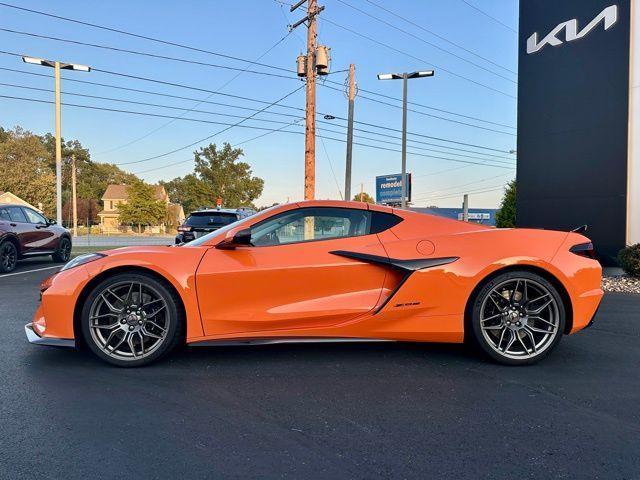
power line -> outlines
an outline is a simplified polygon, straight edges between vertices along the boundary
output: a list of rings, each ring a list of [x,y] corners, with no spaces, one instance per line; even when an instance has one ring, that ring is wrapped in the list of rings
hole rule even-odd
[[[425,116],[457,124],[492,132],[508,135],[515,136],[515,134],[510,132],[506,132],[487,127],[472,124],[431,114],[424,112],[419,111],[412,109],[407,109],[408,111],[419,114]],[[376,103],[388,106],[395,108],[402,109],[402,106],[392,104],[361,94],[360,93],[359,97]],[[327,85],[322,85],[326,88],[336,91],[341,91],[340,89],[332,87]]]
[[[184,108],[174,106],[145,102],[93,95],[76,93],[64,91],[64,95],[110,101],[144,106],[148,106],[183,111]],[[18,85],[9,83],[0,83],[0,86],[6,86],[15,88],[46,92],[52,92],[53,90],[44,88],[40,88],[22,85]],[[245,116],[226,113],[215,112],[203,110],[192,109],[193,112],[233,118],[245,118]],[[281,121],[269,119],[256,119],[253,120],[281,124],[290,123]],[[198,119],[187,118],[181,115],[182,116],[171,117],[173,121],[183,118],[189,121],[197,121]],[[271,112],[262,112],[265,113],[273,113]]]
[[[199,122],[223,125],[227,125],[227,128],[215,133],[208,137],[192,144],[175,150],[169,153],[174,153],[194,145],[236,126],[243,128],[261,130],[271,132],[281,131],[285,133],[304,135],[304,132],[289,131],[282,129],[269,129],[262,127],[243,125],[239,122],[232,124],[228,124],[220,122],[201,120],[193,120]],[[511,170],[515,168],[513,167],[483,162],[475,162],[451,158],[430,155],[409,151],[408,153],[413,156],[481,166],[507,169]],[[132,114],[146,116],[165,118],[175,118],[166,115],[156,114],[93,106],[78,104],[65,103],[66,106],[120,113]],[[51,101],[4,95],[0,95],[0,98],[11,99],[38,103],[50,104],[54,103]],[[378,150],[399,153],[399,150],[357,142],[352,144]],[[137,161],[117,164],[122,165],[134,163],[138,163],[168,155],[168,153]],[[346,140],[327,136],[317,136],[321,138],[335,141],[346,144]],[[173,161],[171,165],[177,164]]]
[[[38,38],[56,41],[95,48],[141,56],[172,61],[177,62],[222,69],[272,77],[293,80],[299,80],[298,77],[254,70],[242,69],[242,68],[199,61],[145,52],[98,44],[91,43],[39,34],[14,30],[0,27],[0,31]],[[94,68],[93,70],[99,71]]]
[[[284,131],[284,129],[290,126],[295,126],[300,121],[304,119],[302,118],[297,120],[277,129],[271,130],[259,135],[237,143],[233,145],[234,148],[239,146],[256,140],[264,137],[271,134]],[[172,163],[161,167],[155,167],[150,169],[134,172],[131,173],[138,175],[171,167],[176,165],[194,161],[194,157],[186,160]],[[284,132],[287,133],[297,133],[295,132]]]
[[[4,2],[0,2],[0,6],[11,8],[65,21],[100,29],[133,37],[197,52],[204,53],[216,56],[276,70],[289,73],[296,73],[289,69],[246,59],[239,57],[210,50],[148,36],[119,29],[62,16],[10,4]],[[410,102],[415,105],[430,109],[439,110],[454,115],[465,116],[456,113]],[[389,98],[393,98],[379,93],[360,89],[364,92]],[[289,3],[283,2],[279,2],[283,4],[290,5]],[[326,81],[330,83],[336,83],[329,80]],[[475,120],[484,121],[480,118]]]
[[[430,62],[415,56],[407,52],[401,50],[350,28],[339,24],[323,16],[324,21],[335,26],[374,43],[396,52],[424,63],[429,64],[442,71],[471,83],[510,98],[516,99],[516,97],[512,95],[475,80],[456,73]]]
[[[510,26],[493,16],[476,6],[472,4],[465,0],[461,0],[462,2],[478,12],[486,17],[487,17],[495,22],[517,34],[517,30],[516,30]]]
[[[332,162],[329,155],[323,138],[321,137],[320,136],[321,143],[323,147],[325,154],[327,160],[330,168],[331,173],[335,182],[341,200],[345,200],[341,190],[340,186],[335,173]],[[346,199],[346,200],[350,200],[351,199]]]
[[[449,190],[453,190],[464,187],[475,185],[499,178],[509,175],[512,175],[512,172],[508,172],[499,175],[493,176],[470,182],[462,184],[458,184],[453,186],[437,190],[424,192],[420,193],[417,193],[417,195],[428,195],[424,197],[418,197],[420,198],[428,198],[435,194],[440,194]]]
[[[192,46],[149,36],[126,31],[124,30],[79,20],[53,14],[6,3],[0,1],[0,6],[16,9],[65,21],[83,25],[129,36],[159,43],[176,47],[229,59],[256,65],[281,71],[290,73],[294,73],[292,70],[267,64],[249,60],[234,56]]]
[[[404,21],[450,44],[476,57],[493,65],[516,75],[517,75],[517,72],[495,62],[459,44],[454,42],[443,36],[409,19],[398,14],[371,0],[364,0],[369,3],[399,19]]]
[[[454,112],[448,110],[422,104],[412,101],[406,102],[411,105],[452,115],[493,125],[516,130],[515,126],[491,121],[484,119]],[[402,99],[394,97],[362,88],[359,88],[359,92],[371,94],[383,98],[400,102],[402,102]],[[340,84],[336,82],[326,82],[330,83]]]
[[[488,193],[503,190],[508,184],[498,185],[485,188],[487,189],[468,191],[464,191],[456,192],[451,194],[422,199],[417,201],[429,201],[440,200],[459,197],[460,195],[469,194],[477,194]]]
[[[133,140],[121,145],[102,152],[99,152],[98,155],[115,151],[129,146],[150,136],[173,123],[177,119],[172,119],[160,126]],[[288,38],[291,32],[289,32],[281,38],[259,56],[257,57],[256,61],[261,59],[283,42],[284,40]],[[211,93],[202,100],[197,101],[191,108],[185,110],[181,116],[187,114],[203,103],[211,98],[215,93]],[[246,70],[246,69],[235,74],[232,78],[227,81],[216,90],[218,92],[226,87],[243,74]]]
[[[518,83],[511,78],[507,77],[500,73],[471,61],[451,51],[441,47],[438,45],[399,27],[366,11],[354,6],[343,0],[337,0],[337,1],[350,8],[377,21],[394,29],[443,52],[450,55],[475,67],[485,71],[512,83]]]
[[[304,84],[264,107],[260,110],[244,118],[238,122],[203,138],[196,141],[164,153],[138,160],[118,163],[117,165],[126,165],[139,163],[167,156],[172,154],[194,146],[202,142],[206,141],[235,127],[240,125],[246,121],[251,119],[255,116],[287,98],[305,87]]]
[[[269,104],[269,102],[249,97],[219,92],[198,87],[146,77],[137,76],[115,72],[105,72],[103,73],[165,85],[197,91],[205,92],[240,100],[248,101],[263,104]],[[140,93],[190,100],[198,100],[192,98],[128,87],[119,86],[98,82],[68,78],[66,81]],[[439,137],[412,132],[408,132],[409,135],[447,143],[505,154],[511,153],[506,150]],[[374,124],[362,121],[354,121],[354,123],[389,131],[400,132],[401,130],[390,127]],[[27,75],[51,78],[49,75],[32,72],[28,72],[4,67],[0,67],[0,70],[4,70]],[[254,109],[221,103],[207,101],[206,103],[258,111]],[[300,112],[304,111],[304,109],[287,105],[276,105],[274,106]],[[437,145],[442,148],[446,148],[456,150],[464,150],[444,145]],[[19,56],[19,54],[1,51],[0,53]],[[272,110],[271,114],[278,115],[288,115],[281,112],[273,112]],[[346,121],[346,119],[341,117],[335,118]],[[490,155],[480,152],[471,152],[486,155]],[[324,114],[319,112],[320,116]]]
[[[108,97],[77,93],[65,91],[65,95],[124,103],[183,111],[184,108],[167,105]],[[512,162],[505,162],[498,159],[513,160],[506,157],[496,157],[496,160],[440,150],[417,147],[411,147],[420,151],[437,153],[479,160],[489,160],[495,163],[500,163],[512,165]],[[0,86],[6,86],[15,88],[46,92],[48,93],[53,90],[48,89],[8,83],[0,83]],[[202,110],[193,109],[194,112],[226,117],[244,119],[245,116]],[[260,119],[256,118],[252,121],[268,122],[266,123],[293,125],[299,121],[301,117],[296,117],[296,121],[292,123],[269,119]],[[357,138],[383,143],[387,145],[398,146],[399,144],[376,138],[369,137],[357,134]],[[355,131],[359,132],[368,133],[382,137],[399,140],[398,137],[368,130],[356,128]],[[201,120],[181,116],[162,116],[174,120],[182,120],[196,122]],[[321,128],[320,130],[338,134],[341,135],[346,133],[325,128]],[[422,142],[418,140],[411,140],[409,141],[418,144],[435,145],[426,142]],[[319,121],[320,124],[333,125],[331,122]],[[346,128],[344,125],[336,125],[337,127]],[[273,114],[276,112],[261,112],[264,113]],[[202,121],[202,123],[212,123],[207,121]],[[143,114],[146,112],[139,112],[138,113]]]

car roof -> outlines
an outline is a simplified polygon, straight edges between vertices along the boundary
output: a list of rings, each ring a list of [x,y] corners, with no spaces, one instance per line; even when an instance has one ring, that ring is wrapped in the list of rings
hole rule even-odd
[[[384,205],[370,204],[365,202],[353,201],[331,200],[307,200],[294,203],[300,208],[311,207],[323,207],[346,208],[360,209],[393,213],[394,209]]]
[[[33,208],[24,205],[12,203],[0,203],[0,208],[7,207],[16,207],[32,209]]]
[[[212,208],[210,209],[204,209],[193,211],[189,214],[191,215],[198,214],[203,214],[224,213],[232,213],[236,214],[244,212],[242,210],[234,209],[220,209]]]

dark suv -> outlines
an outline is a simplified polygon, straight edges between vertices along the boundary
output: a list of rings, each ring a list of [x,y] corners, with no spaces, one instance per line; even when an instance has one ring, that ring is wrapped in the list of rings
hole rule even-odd
[[[0,273],[6,273],[15,269],[17,260],[29,257],[51,255],[54,261],[65,262],[69,260],[72,245],[70,232],[61,226],[57,225],[55,221],[49,220],[31,208],[20,205],[6,204],[0,204]]]
[[[204,209],[192,212],[182,225],[177,230],[179,232],[175,239],[175,244],[185,243],[189,242],[206,234],[244,218],[254,214],[256,211],[245,208],[240,208],[238,209]]]

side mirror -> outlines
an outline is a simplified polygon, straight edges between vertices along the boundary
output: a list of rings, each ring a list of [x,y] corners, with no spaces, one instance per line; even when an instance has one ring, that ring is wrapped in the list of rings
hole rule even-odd
[[[228,238],[223,240],[215,246],[220,249],[228,249],[232,250],[239,246],[252,246],[251,241],[251,228],[247,228],[237,232],[232,238]]]
[[[57,223],[57,221],[53,219],[47,219],[47,226],[52,225],[56,225]]]

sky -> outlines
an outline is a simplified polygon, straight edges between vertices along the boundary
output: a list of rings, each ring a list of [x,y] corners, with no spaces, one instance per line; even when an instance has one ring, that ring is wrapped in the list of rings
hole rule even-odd
[[[306,50],[306,27],[302,25],[289,34],[287,26],[304,16],[304,7],[290,14],[288,0],[140,1],[113,0],[108,2],[1,0],[5,3],[193,47],[185,49],[19,10],[0,5],[0,37],[1,51],[92,66],[92,72],[62,71],[62,130],[64,139],[77,139],[90,150],[92,160],[114,163],[152,183],[189,174],[193,169],[193,150],[209,143],[239,145],[254,174],[266,180],[263,194],[255,203],[259,206],[303,199],[304,182],[304,84],[294,76],[296,57]],[[331,74],[318,80],[317,103],[319,136],[316,145],[316,199],[340,199],[344,192],[347,102],[342,85],[350,62],[355,64],[358,89],[355,105],[356,128],[353,153],[352,194],[363,190],[373,195],[376,176],[401,172],[400,144],[402,81],[378,81],[375,74],[434,69],[435,77],[409,80],[408,146],[407,167],[413,176],[413,203],[417,206],[460,206],[463,193],[469,192],[471,207],[497,207],[504,186],[515,174],[516,119],[518,1],[514,0],[326,0],[318,21],[318,43],[331,47]],[[5,97],[53,101],[53,69],[23,63],[19,56],[0,53],[0,127],[11,128],[17,125],[40,135],[54,130],[54,105]],[[110,49],[36,37],[32,34],[103,46]],[[188,62],[122,52],[112,48],[170,57]],[[106,110],[83,108],[71,104],[98,107]],[[250,64],[230,57],[262,63]],[[254,113],[253,117],[228,129]],[[327,114],[337,118],[324,121]]]

